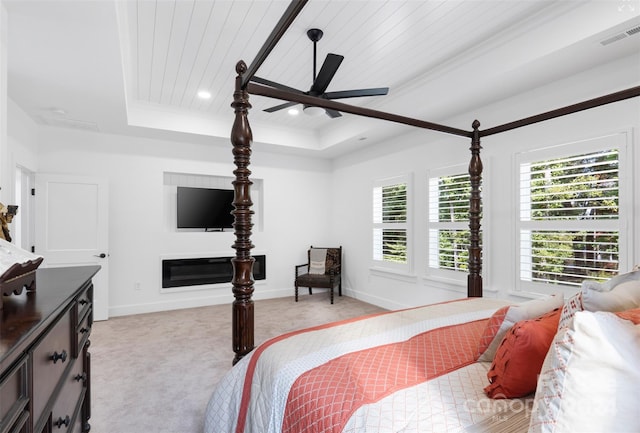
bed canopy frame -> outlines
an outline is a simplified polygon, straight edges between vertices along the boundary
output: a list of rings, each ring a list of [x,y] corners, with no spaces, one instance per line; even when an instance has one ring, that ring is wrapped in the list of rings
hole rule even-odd
[[[635,97],[640,96],[640,85],[631,88],[482,130],[478,120],[472,121],[472,130],[469,131],[399,115],[346,104],[326,99],[274,88],[252,82],[257,71],[309,0],[292,0],[282,16],[250,65],[241,60],[236,65],[236,78],[232,106],[235,116],[230,138],[233,148],[235,170],[233,210],[235,242],[232,247],[237,251],[232,261],[233,268],[232,289],[235,299],[232,306],[232,342],[235,355],[233,365],[254,349],[254,310],[252,296],[254,290],[252,274],[254,259],[251,255],[252,213],[250,168],[252,133],[248,119],[250,94],[262,96],[324,108],[366,117],[375,118],[416,127],[469,138],[471,154],[469,169],[471,188],[469,212],[470,243],[469,250],[469,272],[467,280],[467,297],[482,297],[483,293],[481,270],[482,270],[480,241],[481,211],[481,197],[480,188],[483,168],[480,156],[481,138],[585,110]]]

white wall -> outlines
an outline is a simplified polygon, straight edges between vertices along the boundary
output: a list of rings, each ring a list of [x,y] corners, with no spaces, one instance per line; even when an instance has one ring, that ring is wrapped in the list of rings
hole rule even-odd
[[[10,184],[13,185],[13,167],[19,165],[33,172],[37,172],[38,168],[38,128],[36,123],[30,118],[9,98],[8,103],[7,121],[10,131],[7,138],[8,142],[8,158],[9,166],[7,170],[9,173]]]
[[[10,179],[11,167],[9,155],[9,146],[7,138],[7,69],[8,21],[8,15],[4,4],[0,2],[0,202],[8,205],[12,198],[10,186]]]
[[[235,255],[231,246],[235,240],[233,232],[178,232],[168,221],[173,220],[165,214],[169,208],[163,182],[163,172],[171,172],[231,176],[234,168],[230,142],[212,140],[211,145],[169,142],[40,126],[39,131],[38,172],[103,177],[109,182],[109,311],[111,316],[232,302],[231,284],[219,285],[213,288],[166,293],[161,293],[161,256],[207,256],[211,254]],[[265,153],[255,148],[251,176],[263,182],[264,204],[261,230],[256,223],[253,236],[254,254],[267,254],[267,280],[255,284],[255,299],[293,295],[294,264],[303,263],[309,243],[324,244],[330,240],[329,210],[331,165],[327,162]],[[29,148],[29,139],[24,133],[12,139],[15,149]],[[24,131],[18,124],[29,127],[28,121],[21,122],[19,112],[13,118],[19,120],[10,130]],[[29,154],[17,150],[16,155]]]
[[[427,273],[427,170],[458,164],[468,165],[470,140],[430,132],[410,130],[407,134],[372,147],[367,154],[360,152],[345,156],[335,162],[333,178],[334,191],[333,234],[344,245],[347,280],[351,295],[388,308],[400,308],[459,298],[466,296],[466,284],[440,280]],[[484,280],[485,296],[512,296],[516,287],[515,262],[515,231],[513,220],[515,205],[514,176],[512,161],[515,154],[524,150],[561,144],[596,137],[619,131],[629,131],[633,141],[634,172],[640,172],[638,137],[640,126],[640,98],[625,101],[538,124],[483,139],[484,178],[483,182],[484,216],[482,227],[484,235]],[[474,119],[480,119],[483,129],[640,84],[639,55],[580,74],[565,81],[552,84],[441,123],[469,130]],[[372,226],[372,187],[374,180],[411,173],[414,180],[413,271],[405,276],[371,270]],[[636,188],[633,206],[635,223],[631,231],[635,247],[630,260],[636,263],[640,258],[639,218],[640,212],[640,188]],[[626,179],[633,184],[638,184],[638,179]]]

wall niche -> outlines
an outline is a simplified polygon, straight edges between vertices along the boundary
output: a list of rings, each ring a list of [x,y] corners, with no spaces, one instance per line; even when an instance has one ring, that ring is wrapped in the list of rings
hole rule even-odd
[[[166,230],[172,232],[203,232],[199,229],[177,229],[177,187],[190,187],[201,188],[224,189],[233,190],[233,183],[234,177],[228,176],[209,175],[192,173],[168,172],[163,173],[164,216]],[[251,186],[251,199],[253,203],[253,208],[254,214],[252,217],[253,226],[254,231],[263,231],[263,179],[250,178],[253,183]],[[225,229],[225,231],[232,231],[232,229]]]

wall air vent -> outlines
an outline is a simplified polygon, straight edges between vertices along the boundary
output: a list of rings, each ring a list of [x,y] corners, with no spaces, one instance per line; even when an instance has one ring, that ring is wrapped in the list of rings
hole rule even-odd
[[[93,131],[99,131],[98,125],[93,122],[86,121],[61,117],[41,116],[40,117],[43,123],[53,126],[61,127],[84,130]]]
[[[635,27],[626,31],[625,33],[630,36],[632,35],[640,32],[640,26],[636,26],[638,27]]]
[[[605,46],[617,41],[623,39],[627,37],[627,34],[625,33],[621,33],[614,36],[608,38],[602,41],[600,41],[600,45]]]
[[[607,39],[600,41],[601,46],[605,46],[630,36],[640,33],[640,26],[637,26],[620,33],[612,36],[607,38]]]

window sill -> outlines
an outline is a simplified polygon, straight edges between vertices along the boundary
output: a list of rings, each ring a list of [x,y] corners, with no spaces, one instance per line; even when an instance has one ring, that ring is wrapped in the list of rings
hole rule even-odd
[[[467,293],[466,285],[466,281],[462,281],[462,280],[444,277],[431,275],[424,275],[422,278],[423,285],[443,290],[451,291],[459,293]]]
[[[369,267],[370,274],[375,276],[397,280],[406,282],[413,283],[417,282],[417,275],[404,272],[398,270],[388,269],[380,267]]]
[[[563,296],[565,300],[573,296],[576,292],[580,291],[580,287],[575,287],[569,286],[563,287],[555,286],[552,288],[546,288],[534,291],[535,290],[510,290],[506,293],[511,296],[529,299],[537,299],[544,298],[550,296],[559,294]]]

